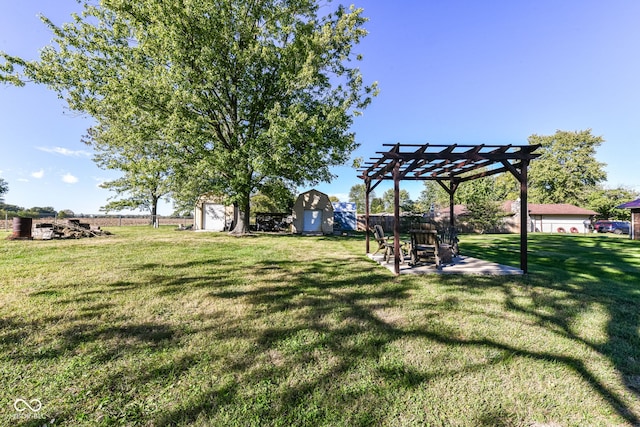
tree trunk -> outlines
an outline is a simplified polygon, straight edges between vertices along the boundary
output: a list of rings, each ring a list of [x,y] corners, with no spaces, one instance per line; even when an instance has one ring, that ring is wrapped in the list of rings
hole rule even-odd
[[[157,209],[159,198],[155,196],[152,197],[151,214],[151,225],[155,228],[159,227],[158,226]]]
[[[233,228],[230,232],[230,234],[235,235],[243,235],[249,233],[250,215],[249,197],[243,197],[242,203],[234,203],[234,212],[235,224]]]

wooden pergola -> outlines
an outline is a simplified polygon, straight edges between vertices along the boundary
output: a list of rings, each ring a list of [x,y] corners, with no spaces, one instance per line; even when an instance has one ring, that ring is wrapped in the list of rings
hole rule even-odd
[[[394,266],[396,275],[400,270],[400,213],[399,204],[400,180],[434,180],[449,194],[450,204],[450,225],[454,228],[454,194],[461,183],[509,171],[520,183],[520,269],[527,274],[527,233],[528,229],[527,198],[527,173],[529,162],[540,155],[534,153],[540,145],[461,145],[405,144],[383,144],[389,150],[376,153],[380,156],[373,158],[358,170],[358,177],[364,180],[366,188],[365,206],[366,252],[370,252],[369,220],[370,210],[370,194],[383,180],[394,180]]]

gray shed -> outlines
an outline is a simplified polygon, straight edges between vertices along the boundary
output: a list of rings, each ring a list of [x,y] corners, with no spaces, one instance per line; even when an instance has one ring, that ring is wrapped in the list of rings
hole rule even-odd
[[[293,218],[292,229],[293,233],[302,234],[333,234],[334,211],[329,197],[325,194],[313,189],[299,195],[293,208]]]

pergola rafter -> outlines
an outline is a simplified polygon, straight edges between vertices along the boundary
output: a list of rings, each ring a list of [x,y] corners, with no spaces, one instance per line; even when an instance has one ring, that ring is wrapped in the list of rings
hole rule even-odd
[[[530,161],[540,156],[534,152],[540,145],[463,145],[405,144],[398,143],[382,145],[390,148],[386,151],[381,151],[358,171],[366,186],[365,225],[369,231],[369,195],[383,180],[394,180],[394,202],[395,272],[399,275],[399,181],[404,180],[434,180],[450,195],[450,225],[454,226],[453,204],[455,192],[461,183],[509,171],[520,183],[521,221],[521,270],[527,273],[527,171]],[[366,249],[369,254],[370,237],[367,231]]]

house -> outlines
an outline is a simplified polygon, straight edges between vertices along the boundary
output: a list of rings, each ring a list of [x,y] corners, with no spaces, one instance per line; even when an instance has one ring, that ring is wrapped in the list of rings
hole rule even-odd
[[[528,203],[528,232],[573,233],[579,233],[588,232],[592,217],[598,214],[595,211],[578,207],[570,204],[538,204]],[[503,225],[492,232],[499,232],[518,233],[520,229],[520,200],[504,202],[500,207],[505,214]],[[464,205],[454,205],[454,217],[457,228],[462,231],[473,231],[466,229],[465,218],[469,213]],[[436,213],[435,219],[438,224],[449,224],[449,212],[448,207]]]
[[[337,231],[353,231],[357,229],[357,222],[356,203],[352,202],[332,202],[332,206],[334,211],[334,229]]]
[[[616,207],[619,209],[631,209],[631,239],[636,240],[640,240],[640,198],[630,202],[628,202]]]
[[[233,207],[224,205],[221,197],[210,194],[205,194],[200,197],[196,203],[194,211],[194,229],[202,231],[220,231],[229,230],[233,219]]]
[[[333,234],[334,210],[331,201],[327,195],[319,191],[313,189],[299,195],[293,207],[292,220],[292,232],[298,234]]]

